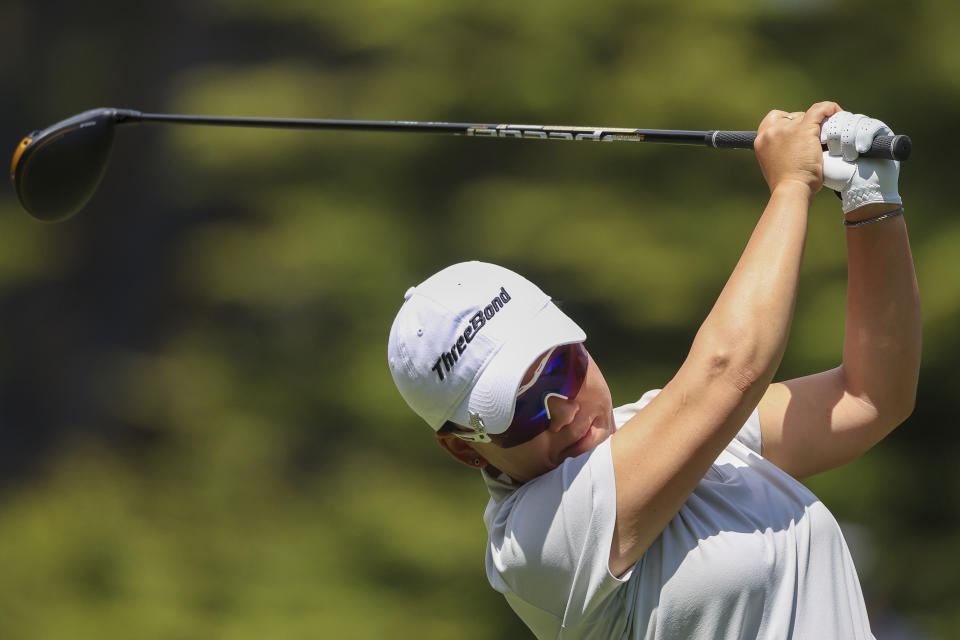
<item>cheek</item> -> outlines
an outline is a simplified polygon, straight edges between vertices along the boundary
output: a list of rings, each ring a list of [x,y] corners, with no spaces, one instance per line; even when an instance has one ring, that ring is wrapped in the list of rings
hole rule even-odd
[[[584,399],[598,406],[606,406],[612,408],[612,400],[609,388],[601,372],[591,357],[585,380],[581,391],[586,396]]]
[[[501,449],[487,459],[492,465],[520,482],[526,482],[551,470],[556,466],[550,458],[550,443],[546,436],[548,431],[528,442],[508,449]]]
[[[611,393],[602,374],[591,359],[590,365],[583,389],[584,396],[582,400],[592,413],[602,416],[598,424],[602,426],[608,436],[616,431],[613,416],[613,406]]]
[[[504,449],[491,444],[480,445],[476,448],[488,461],[496,467],[506,472],[533,471],[542,467],[545,460],[548,460],[550,443],[547,437],[550,432],[544,432],[527,442],[517,446]]]
[[[531,464],[531,466],[540,466],[549,461],[551,446],[550,431],[545,431],[526,443],[517,447],[517,456]]]

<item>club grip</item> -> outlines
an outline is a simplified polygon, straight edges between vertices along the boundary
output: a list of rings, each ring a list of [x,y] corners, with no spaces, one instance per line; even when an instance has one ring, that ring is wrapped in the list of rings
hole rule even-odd
[[[895,135],[893,136],[877,136],[873,141],[871,149],[859,155],[874,158],[892,159],[903,161],[910,157],[912,149],[912,141],[908,135]],[[752,149],[757,133],[753,131],[721,131],[708,131],[704,140],[709,147],[732,149]]]
[[[879,158],[892,159],[901,161],[909,159],[912,149],[912,142],[909,136],[903,135],[896,135],[892,136],[877,136],[872,142],[871,148],[863,155],[874,158]]]

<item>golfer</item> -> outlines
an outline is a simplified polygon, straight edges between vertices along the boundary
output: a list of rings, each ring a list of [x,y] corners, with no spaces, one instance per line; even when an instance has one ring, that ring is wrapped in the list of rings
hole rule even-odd
[[[480,469],[491,496],[485,512],[487,579],[538,638],[746,638],[844,639],[873,638],[856,570],[836,519],[798,480],[855,460],[906,419],[914,407],[920,358],[921,326],[918,292],[898,189],[898,163],[859,157],[875,135],[892,135],[883,123],[822,101],[805,112],[772,111],[760,122],[755,148],[771,196],[737,264],[700,329],[683,364],[662,390],[646,392],[636,403],[614,408],[605,379],[585,346],[586,334],[531,282],[504,268],[476,261],[450,266],[410,290],[390,332],[388,361],[396,385],[409,406],[433,428],[440,446],[463,464]],[[785,349],[794,309],[811,200],[824,184],[841,193],[848,250],[848,290],[842,363],[830,370],[771,385]]]

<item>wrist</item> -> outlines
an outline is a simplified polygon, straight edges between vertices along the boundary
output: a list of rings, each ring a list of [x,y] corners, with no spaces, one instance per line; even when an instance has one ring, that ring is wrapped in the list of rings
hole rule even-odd
[[[856,222],[875,217],[894,211],[902,207],[900,203],[881,203],[872,203],[864,205],[852,210],[845,214],[845,219],[849,222]]]
[[[785,179],[777,183],[771,190],[771,199],[775,196],[779,198],[795,198],[804,199],[808,206],[817,190],[810,184],[804,181],[796,179]]]

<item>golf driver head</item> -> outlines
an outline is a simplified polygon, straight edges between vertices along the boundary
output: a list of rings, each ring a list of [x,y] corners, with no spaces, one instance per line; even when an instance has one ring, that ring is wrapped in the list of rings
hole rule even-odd
[[[42,221],[53,222],[66,219],[78,212],[93,195],[104,174],[112,143],[114,125],[126,116],[125,110],[102,108],[87,111],[30,134],[21,141],[14,154],[11,166],[11,179],[20,202],[31,215]]]

